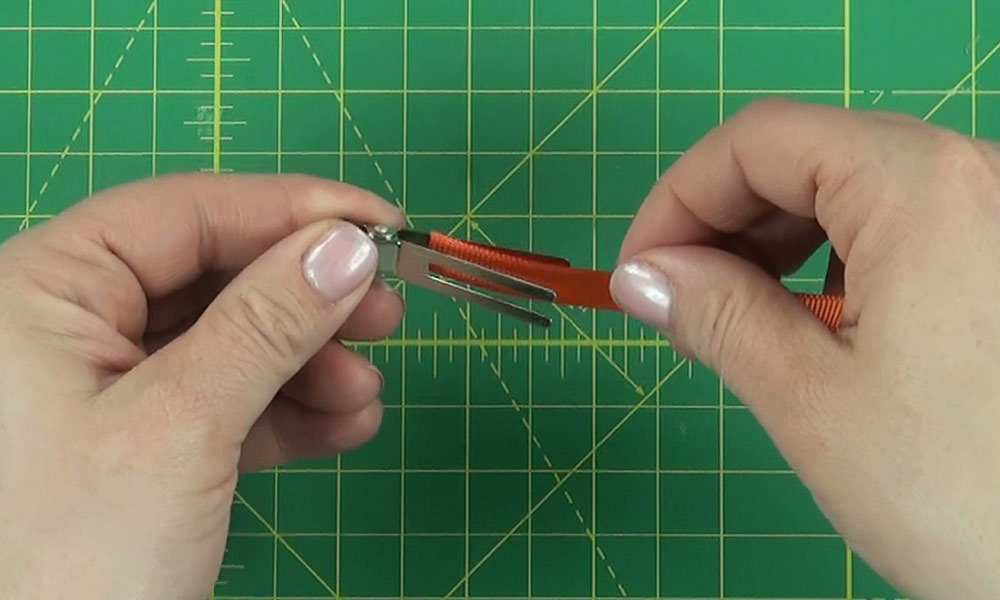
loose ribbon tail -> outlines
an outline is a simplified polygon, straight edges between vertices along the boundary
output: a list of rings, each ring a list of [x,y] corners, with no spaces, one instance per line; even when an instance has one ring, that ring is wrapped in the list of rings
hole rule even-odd
[[[436,231],[430,233],[430,248],[435,251],[551,289],[555,294],[557,304],[612,311],[622,311],[611,296],[610,288],[611,272],[573,267],[569,261],[561,258],[485,245],[457,239]],[[808,309],[832,331],[837,331],[841,323],[843,302],[841,298],[829,295],[796,294]],[[467,275],[436,267],[432,269],[439,275],[471,285],[514,296],[522,295]]]

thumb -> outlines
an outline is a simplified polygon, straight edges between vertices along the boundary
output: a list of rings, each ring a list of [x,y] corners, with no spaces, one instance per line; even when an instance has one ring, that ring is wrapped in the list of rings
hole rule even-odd
[[[685,246],[648,250],[617,267],[611,279],[611,293],[621,308],[638,319],[662,331],[679,352],[696,359],[717,372],[729,388],[753,409],[765,424],[786,423],[792,413],[814,399],[845,363],[846,352],[838,339],[792,294],[777,281],[753,265],[731,254],[714,248]]]
[[[376,246],[360,228],[338,220],[312,224],[277,243],[240,273],[215,299],[198,321],[187,331],[140,366],[146,368],[146,378],[177,381],[182,388],[176,401],[198,403],[191,409],[218,411],[225,422],[235,422],[241,435],[246,433],[286,382],[333,337],[365,295],[375,275],[378,259]]]

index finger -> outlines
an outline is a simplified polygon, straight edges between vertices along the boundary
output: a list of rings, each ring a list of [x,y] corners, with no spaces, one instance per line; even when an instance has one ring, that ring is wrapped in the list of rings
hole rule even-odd
[[[653,247],[713,243],[723,235],[742,231],[769,213],[781,211],[800,217],[817,218],[835,246],[847,247],[867,209],[862,197],[846,205],[830,206],[839,189],[855,173],[858,166],[884,153],[884,142],[895,118],[854,112],[827,106],[794,103],[786,100],[767,100],[750,106],[700,140],[664,174],[638,212],[621,249],[621,261]]]
[[[72,228],[82,220],[90,221],[106,246],[131,269],[148,295],[158,297],[182,287],[207,271],[234,270],[245,266],[270,246],[305,225],[328,218],[397,225],[402,223],[401,212],[385,200],[362,189],[343,183],[299,175],[229,175],[189,174],[147,180],[112,189],[67,211],[63,227]]]
[[[388,202],[360,188],[333,181],[298,175],[236,175],[184,174],[146,180],[113,188],[71,207],[57,218],[28,232],[32,239],[45,239],[42,252],[32,251],[32,261],[45,276],[38,282],[51,293],[71,299],[112,325],[130,339],[138,339],[145,328],[149,299],[160,298],[182,289],[205,273],[240,270],[274,244],[308,224],[329,218],[401,226],[404,218],[400,210]]]

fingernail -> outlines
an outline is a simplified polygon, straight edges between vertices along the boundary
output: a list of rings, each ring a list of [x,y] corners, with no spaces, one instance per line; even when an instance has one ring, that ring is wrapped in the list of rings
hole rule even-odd
[[[668,280],[660,271],[645,263],[634,261],[630,261],[618,267],[613,274],[611,280],[611,293],[615,300],[623,310],[646,324],[662,329],[667,329],[673,301],[673,292]]]
[[[369,363],[368,368],[374,373],[377,378],[378,384],[377,390],[373,396],[377,396],[381,394],[384,389],[385,381],[383,373],[373,364]]]
[[[330,300],[337,301],[347,296],[371,275],[377,264],[377,251],[372,241],[358,228],[345,222],[336,226],[311,248],[305,257],[303,267],[304,275],[311,285]]]

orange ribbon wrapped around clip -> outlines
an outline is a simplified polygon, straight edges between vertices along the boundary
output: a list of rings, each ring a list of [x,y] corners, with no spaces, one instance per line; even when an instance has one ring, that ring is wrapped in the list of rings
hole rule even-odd
[[[430,248],[435,251],[548,288],[555,293],[557,303],[603,310],[621,311],[610,294],[610,272],[573,267],[566,259],[486,245],[457,239],[439,232],[430,232]],[[796,294],[809,310],[833,331],[839,329],[842,311],[842,299],[828,295]],[[516,293],[481,280],[435,267],[437,274],[468,284],[512,295]]]

